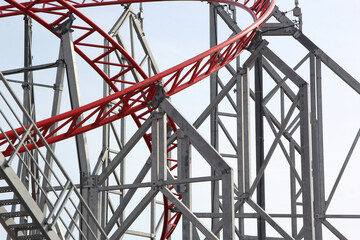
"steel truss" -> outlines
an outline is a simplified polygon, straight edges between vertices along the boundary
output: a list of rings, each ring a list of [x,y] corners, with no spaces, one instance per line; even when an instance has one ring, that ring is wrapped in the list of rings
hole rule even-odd
[[[0,173],[0,221],[11,239],[133,239],[138,238],[161,239],[239,239],[323,239],[323,227],[339,239],[346,239],[346,232],[342,232],[332,224],[331,218],[359,219],[359,215],[330,215],[327,211],[360,136],[360,128],[329,195],[325,197],[325,181],[322,104],[322,66],[325,65],[356,92],[360,95],[360,84],[301,32],[301,25],[296,25],[275,6],[272,15],[277,23],[256,23],[261,29],[243,33],[236,22],[236,9],[231,4],[226,8],[216,1],[209,4],[210,24],[210,51],[204,53],[202,58],[193,59],[161,73],[146,40],[142,25],[142,7],[137,15],[130,3],[124,1],[124,11],[108,33],[86,18],[79,9],[103,3],[88,1],[76,4],[65,0],[24,2],[8,0],[9,5],[0,6],[0,14],[4,17],[26,13],[25,35],[24,68],[1,71],[1,77]],[[210,102],[192,124],[187,120],[169,97],[209,76]],[[60,38],[59,57],[51,63],[34,66],[31,60],[31,21],[37,21]],[[104,80],[102,100],[81,106],[80,85],[75,58],[80,56]],[[269,47],[267,36],[291,36],[309,51],[293,69]],[[288,174],[289,191],[281,197],[290,205],[279,212],[274,211],[268,194],[275,190],[266,186],[276,177],[266,173],[273,162],[277,162],[281,158]],[[35,87],[43,88],[54,87],[50,119],[38,122],[35,104]],[[74,137],[78,165],[78,178],[74,177],[61,152],[56,152],[55,143]],[[100,153],[95,161],[90,157],[89,148],[93,144],[86,132],[97,127],[102,127]],[[275,3],[268,1],[244,1],[258,20]],[[33,76],[37,70],[56,69],[54,84],[39,84]],[[218,21],[223,21],[229,28],[232,36],[238,36],[234,41],[218,44]],[[60,114],[64,86],[68,86],[70,103],[72,111]],[[51,22],[38,17],[41,12],[53,12],[57,18]],[[87,39],[93,34],[98,34],[103,42],[94,44]],[[307,62],[309,74],[305,76],[297,70]],[[96,57],[88,58],[88,47],[98,49]],[[204,138],[202,130],[209,121],[209,139]],[[23,81],[11,80],[11,75],[23,73]],[[248,52],[244,61],[238,57],[245,47]],[[274,81],[273,87],[265,90],[264,82]],[[128,43],[120,30],[127,27]],[[23,97],[13,87],[20,83]],[[121,1],[103,1],[104,5],[113,4]],[[299,9],[295,7],[294,14],[300,18]],[[136,52],[141,52],[142,58],[138,60]],[[208,207],[199,208],[199,202]],[[84,21],[79,23],[73,16]]]

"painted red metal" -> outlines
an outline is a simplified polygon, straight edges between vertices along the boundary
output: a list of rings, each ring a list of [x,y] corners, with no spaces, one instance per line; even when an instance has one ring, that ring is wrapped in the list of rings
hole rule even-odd
[[[129,115],[131,115],[137,125],[141,127],[141,121],[148,118],[147,117],[155,107],[148,106],[156,93],[157,85],[161,83],[169,89],[165,94],[170,96],[202,80],[226,65],[238,56],[250,43],[254,37],[257,29],[262,25],[269,16],[275,5],[275,0],[254,0],[252,6],[249,0],[245,0],[243,4],[227,0],[209,0],[216,2],[231,4],[244,9],[250,13],[254,19],[254,23],[243,31],[224,42],[192,58],[152,77],[148,77],[136,62],[115,40],[88,18],[80,12],[79,8],[85,7],[142,2],[153,2],[153,0],[137,0],[133,1],[125,0],[83,0],[79,1],[59,0],[37,0],[33,1],[5,0],[9,4],[0,6],[0,18],[22,14],[26,14],[60,37],[61,32],[55,30],[71,15],[82,20],[82,25],[73,25],[72,29],[80,29],[85,32],[73,41],[75,51],[102,77],[115,93],[109,96],[76,109],[36,123],[38,128],[49,144],[63,140],[96,128]],[[19,140],[26,131],[26,127],[0,134],[0,146],[4,155],[9,156],[13,153]],[[164,198],[164,223],[161,239],[166,239],[170,237],[180,219],[181,213],[171,213],[172,205]],[[116,86],[116,82],[122,82],[120,77],[128,71],[137,71],[143,81],[138,82],[125,82],[130,86],[123,90],[119,90]],[[128,64],[120,64],[116,62],[105,62],[101,60],[118,50],[125,58]],[[110,46],[88,42],[92,34],[98,34],[109,42]],[[94,58],[89,57],[85,47],[108,49]],[[111,76],[107,76],[100,66],[109,65],[119,67],[119,71]],[[46,21],[38,15],[40,12],[57,16],[56,20],[51,22]],[[35,144],[31,143],[20,148],[19,152],[35,149]],[[144,139],[151,150],[151,138],[145,134]],[[176,132],[176,125],[170,120],[169,125]],[[36,137],[37,133],[31,130],[30,136]],[[36,144],[40,148],[44,144],[39,140]],[[58,125],[52,132],[49,128]],[[112,105],[110,109],[106,110],[108,105]],[[83,120],[78,122],[81,115]],[[114,110],[119,110],[115,114]]]

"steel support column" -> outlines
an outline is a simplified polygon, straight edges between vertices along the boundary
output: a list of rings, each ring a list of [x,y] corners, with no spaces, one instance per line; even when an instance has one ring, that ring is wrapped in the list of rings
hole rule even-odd
[[[263,75],[262,54],[255,61],[255,66],[254,64],[255,70],[255,119],[256,149],[256,167],[257,173],[261,168],[264,161],[264,124],[263,117],[264,119],[263,108]],[[257,187],[257,204],[265,211],[265,178],[266,177],[262,176],[259,183]],[[258,236],[259,240],[266,240],[266,234],[265,221],[262,216],[259,216],[258,221]]]
[[[305,240],[315,240],[314,221],[313,190],[312,171],[311,150],[310,127],[309,100],[309,96],[308,94],[309,88],[308,84],[304,83],[299,89],[300,95],[299,106],[300,104],[300,130],[301,152],[301,162],[302,186],[303,227],[303,234]]]
[[[191,152],[189,138],[180,130],[177,131],[178,139],[178,164],[179,180],[186,179],[190,178],[192,169],[191,162]],[[192,210],[192,187],[190,183],[185,183],[187,184],[182,184],[178,187],[180,188],[178,192],[182,195],[182,201],[186,207],[190,210]],[[186,216],[183,216],[182,221],[182,233],[183,239],[189,240],[193,240],[193,225]]]
[[[63,87],[65,70],[65,65],[63,61],[60,59],[63,59],[63,50],[61,46],[60,45],[59,53],[58,68],[57,66],[56,78],[54,88],[54,92],[51,116],[55,116],[59,114],[60,112],[61,103]],[[52,176],[50,169],[51,168],[53,163],[53,159],[50,151],[46,151],[46,159],[49,164],[49,166],[45,166],[44,173],[47,179],[51,179],[51,174]],[[44,214],[45,214],[47,206],[46,205],[46,199],[43,197],[41,197],[39,206],[43,210]],[[43,179],[42,185],[44,189],[47,185],[47,183],[45,179]],[[54,124],[56,125],[50,127],[50,131],[54,131],[54,130],[58,125],[59,124]],[[55,151],[55,144],[52,144],[51,147],[52,151]]]
[[[325,217],[325,185],[323,150],[322,119],[322,99],[321,76],[321,62],[317,56],[316,58],[312,52],[310,55],[310,87],[311,109],[311,133],[313,173],[314,197],[315,237],[320,240],[323,239],[322,234],[322,221]]]
[[[238,169],[238,197],[239,199],[243,197],[248,193],[249,189],[249,183],[250,179],[249,172],[250,168],[249,149],[249,99],[249,88],[248,69],[239,69],[240,72],[237,78],[236,90],[237,92],[237,153],[238,161],[237,165]],[[245,226],[244,219],[240,217],[238,221],[239,223],[239,227],[240,239],[245,239]],[[240,214],[244,213],[244,209],[242,205],[239,210]]]
[[[218,108],[216,105],[210,115],[210,142],[213,147],[218,150],[219,146],[218,125]],[[215,5],[209,4],[210,26],[210,47],[213,47],[217,45],[217,11]],[[219,185],[218,181],[212,181],[211,186],[211,194],[212,192],[211,201],[211,207],[213,213],[219,213],[220,209],[220,200]],[[210,76],[210,102],[214,101],[216,97],[218,92],[217,88],[218,84],[218,77],[217,72]],[[211,218],[212,227],[216,225],[219,219],[216,218]],[[216,171],[212,167],[211,171],[211,175],[214,176],[216,175]]]
[[[75,53],[73,44],[72,39],[71,30],[67,28],[67,31],[63,32],[61,36],[61,42],[62,48],[64,52],[64,61],[66,65],[66,69],[68,84],[71,106],[72,109],[80,108],[81,104],[80,91],[78,78],[77,71],[77,67],[75,57]],[[90,167],[88,150],[85,132],[84,134],[80,134],[75,137],[77,153],[79,166],[80,178],[80,190],[83,197],[87,202],[89,199],[89,191],[87,187],[87,180],[90,176]],[[78,123],[83,119],[79,115],[77,122]],[[87,228],[83,225],[83,231],[87,233]],[[86,211],[84,213],[86,216]]]

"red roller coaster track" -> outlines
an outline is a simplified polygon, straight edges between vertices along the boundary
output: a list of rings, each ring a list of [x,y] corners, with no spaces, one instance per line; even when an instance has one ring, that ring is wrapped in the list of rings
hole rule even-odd
[[[79,34],[73,41],[75,51],[80,56],[99,74],[115,93],[111,95],[76,109],[36,123],[41,133],[49,144],[60,141],[99,127],[126,116],[131,115],[137,125],[141,127],[141,122],[157,107],[149,106],[154,97],[159,83],[168,89],[165,94],[170,96],[202,80],[226,65],[238,56],[250,43],[257,31],[270,15],[275,5],[275,0],[258,0],[252,1],[244,0],[243,4],[227,0],[211,0],[211,1],[234,5],[243,9],[250,13],[254,20],[253,24],[238,34],[224,42],[192,58],[152,77],[148,77],[132,57],[108,34],[87,17],[80,12],[79,8],[119,4],[127,4],[139,2],[156,2],[152,0],[37,0],[33,1],[5,0],[8,5],[0,5],[0,18],[18,15],[27,15],[61,38],[59,27],[70,15],[82,20],[80,25],[72,25],[73,30],[78,30]],[[15,150],[19,140],[26,131],[26,127],[0,134],[0,145],[3,156],[10,156]],[[164,197],[164,206],[165,210],[164,223],[161,239],[167,239],[174,230],[182,214],[176,213],[172,216],[167,215],[171,206]],[[121,64],[117,62],[103,60],[112,53],[118,51],[126,60],[127,64]],[[141,82],[122,81],[121,76],[130,71],[134,71],[140,76]],[[109,46],[92,42],[93,35],[98,35],[109,42]],[[104,65],[119,69],[113,75],[109,76],[102,70]],[[101,50],[101,54],[90,58],[89,49]],[[125,83],[128,87],[120,91],[115,84],[119,82]],[[151,150],[151,138],[145,134],[144,139]],[[35,149],[35,144],[29,144],[25,146],[29,150]],[[52,21],[46,20],[39,15],[45,15],[52,17]],[[40,140],[36,144],[38,148],[44,145]],[[113,109],[121,109],[117,114],[113,114]],[[36,137],[37,133],[33,131],[30,136]],[[170,124],[175,132],[177,126]],[[24,146],[18,152],[26,151]],[[57,125],[54,130],[50,131],[51,127]],[[82,116],[84,120],[77,121]],[[111,109],[106,108],[111,104]]]

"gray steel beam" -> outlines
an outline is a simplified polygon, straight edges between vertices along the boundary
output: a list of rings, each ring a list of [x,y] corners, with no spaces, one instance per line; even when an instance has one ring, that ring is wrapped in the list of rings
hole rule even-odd
[[[138,130],[129,140],[125,145],[123,148],[116,156],[112,161],[103,171],[99,176],[99,181],[97,183],[102,184],[106,179],[115,169],[122,161],[130,151],[135,145],[143,136],[149,128],[151,125],[151,120],[149,117]]]
[[[232,88],[236,83],[237,77],[235,76],[234,75],[224,87],[216,96],[210,103],[203,111],[193,124],[193,125],[195,128],[199,128],[201,125],[203,123],[213,110],[216,107]]]
[[[70,29],[61,35],[61,42],[63,51],[63,55],[66,66],[66,69],[70,98],[72,110],[78,108],[81,106],[80,91],[76,62],[75,57],[75,53]],[[80,175],[84,177],[90,175],[90,166],[87,145],[86,136],[85,134],[81,134],[76,136],[76,140],[77,150],[79,165]],[[77,122],[78,123],[83,119],[80,116]]]
[[[325,225],[323,226],[326,226],[338,239],[342,240],[346,240],[349,238],[347,238],[333,226],[330,222],[325,219],[321,222]]]
[[[178,170],[179,174],[178,178],[179,180],[191,178],[192,171],[191,152],[190,143],[188,137],[184,135],[181,129],[177,131],[178,147]],[[182,201],[185,206],[192,212],[192,187],[190,183],[186,183],[179,186],[179,192],[182,196]],[[191,221],[185,216],[183,216],[182,221],[182,235],[183,239],[193,240],[193,225]]]
[[[290,201],[291,211],[291,215],[296,216],[297,212],[297,207],[296,202],[297,204],[296,189],[296,183],[295,174],[292,172],[290,172]],[[298,232],[298,219],[295,217],[291,217],[291,221],[292,237],[296,237]],[[289,144],[290,157],[295,167],[295,147],[293,142],[291,141]]]
[[[299,41],[302,45],[321,59],[324,64],[328,67],[336,74],[346,83],[358,93],[360,94],[360,83],[348,73],[338,64],[317,46],[308,38],[302,33],[298,32],[294,34],[294,38]]]
[[[97,174],[97,170],[100,170],[100,165],[103,171],[107,167],[110,161],[110,152],[108,151],[110,148],[110,133],[111,129],[110,124],[107,124],[102,127],[102,152],[99,157],[96,165],[93,171],[93,174]],[[100,221],[103,228],[105,228],[107,224],[108,218],[108,212],[109,196],[108,192],[101,192],[101,212]],[[104,80],[103,85],[103,97],[109,96],[111,90],[108,84]],[[104,71],[107,76],[110,76],[110,66],[105,64],[103,68]],[[104,62],[110,62],[110,56],[108,55],[104,58]],[[101,186],[108,186],[108,180],[105,180]],[[104,40],[104,45],[109,47],[109,42],[106,40]],[[107,112],[110,108],[110,106],[106,106],[103,112]],[[104,53],[106,50],[104,48]]]
[[[212,240],[218,240],[219,238],[217,237],[199,221],[197,217],[179,200],[166,188],[162,188],[161,191],[171,202],[175,204],[175,205],[182,213],[184,215],[193,223],[195,227],[201,231],[206,237],[207,239]]]
[[[321,59],[323,63],[327,66],[336,74],[346,83],[358,93],[360,94],[360,83],[348,73],[338,64],[324,52],[314,43],[303,33],[299,30],[293,27],[293,37],[306,48],[312,53],[313,53]],[[293,22],[289,18],[276,7],[273,12],[273,15],[280,23],[285,24],[290,24]]]
[[[341,168],[333,186],[328,197],[326,201],[325,209],[325,213],[328,208],[331,202],[337,188],[344,173],[347,166],[349,162],[353,152],[360,138],[360,129],[359,129],[351,146],[349,151]]]
[[[217,151],[219,147],[219,138],[218,131],[219,133],[218,114],[218,107],[214,106],[213,110],[210,114],[210,143]],[[209,18],[210,16],[209,24],[210,30],[209,28],[210,34],[210,48],[217,45],[217,13],[216,6],[209,4]],[[211,206],[212,212],[217,213],[220,211],[220,201],[219,196],[220,186],[218,181],[212,181],[211,184]],[[218,78],[217,76],[218,72],[216,72],[210,76],[210,103],[215,99],[218,92]],[[218,221],[219,220],[215,218],[211,218],[211,226],[215,226]],[[211,175],[216,175],[216,170],[211,167]]]
[[[359,81],[354,78],[348,73],[338,64],[324,52],[320,49],[318,49],[315,51],[315,55],[320,58],[323,63],[329,68],[337,75],[346,83],[359,94],[360,94],[360,85]]]
[[[37,70],[41,70],[58,67],[63,64],[61,60],[59,60],[53,63],[45,64],[38,65],[32,66],[31,66],[15,69],[8,70],[2,71],[2,72],[4,76],[8,75],[21,73],[28,72],[32,72]],[[27,83],[30,84],[32,83]]]
[[[147,206],[155,197],[159,190],[157,189],[151,189],[134,209],[126,218],[121,226],[114,232],[110,238],[110,240],[117,240],[122,236],[123,236],[130,226],[142,212]]]
[[[216,11],[216,12],[223,20],[227,25],[233,32],[237,33],[241,32],[241,30],[239,26],[237,24],[236,19],[232,18],[229,15],[224,9],[224,6],[219,3],[215,2],[210,2],[210,3]]]
[[[280,139],[279,144],[283,152],[285,157],[289,164],[291,173],[293,174],[295,178],[298,182],[301,187],[301,178],[295,167],[295,163],[293,162],[293,158],[291,158],[286,150],[285,146],[284,145]],[[266,119],[268,122],[271,129],[275,136],[277,133],[274,124],[273,124],[269,115],[269,113],[266,109],[264,112]],[[293,143],[292,145],[294,145]]]
[[[62,96],[64,77],[65,71],[65,66],[63,62],[64,61],[59,61],[58,60],[59,64],[57,68],[56,77],[54,88],[54,92],[51,116],[55,116],[59,114],[60,113],[60,109]],[[50,151],[46,151],[46,160],[50,164],[45,166],[44,171],[44,175],[47,177],[45,178],[51,180],[51,173],[50,168],[52,167],[53,161]],[[40,204],[39,205],[45,215],[46,209],[46,200],[43,196],[40,200]],[[60,45],[59,55],[59,59],[63,59],[63,51],[61,46]],[[56,128],[58,124],[57,123],[50,127],[49,131],[52,132]],[[47,184],[44,178],[43,181],[42,187],[44,188],[48,185]],[[52,151],[56,150],[55,149],[55,144],[51,144]]]
[[[265,57],[290,79],[293,83],[299,87],[300,87],[305,83],[307,83],[302,78],[279,57],[267,47],[264,47],[261,52],[264,56]]]
[[[287,232],[283,230],[281,226],[276,223],[272,218],[272,217],[267,214],[260,206],[251,200],[251,198],[248,198],[246,202],[260,215],[265,219],[267,223],[273,227],[284,239],[290,240],[294,240],[294,238],[290,236]],[[259,235],[258,238],[256,239],[259,239]],[[266,239],[268,239],[267,237]]]
[[[309,104],[308,87],[307,83],[302,85],[299,90],[300,98],[299,102],[300,108],[300,132],[301,150],[301,163],[302,185],[302,195],[303,219],[303,232],[305,240],[315,240],[314,221],[313,191],[312,167],[311,156],[310,157],[311,151],[310,127]]]
[[[264,125],[263,121],[264,116],[263,109],[263,75],[262,56],[260,55],[255,61],[255,129],[256,139],[255,143],[256,147],[256,171],[259,172],[261,168],[264,163]],[[263,175],[260,179],[257,188],[256,199],[257,197],[257,203],[261,208],[265,210],[265,176]],[[257,223],[259,240],[266,240],[266,231],[265,220],[260,216]]]
[[[68,83],[71,107],[73,109],[79,108],[81,105],[80,91],[78,78],[77,71],[77,67],[75,57],[75,53],[70,28],[61,35],[61,43],[64,55],[63,55],[66,66],[66,70]],[[87,201],[89,201],[89,194],[88,190],[85,186],[86,178],[90,177],[90,166],[86,135],[85,133],[77,135],[75,138],[79,167],[80,177],[81,193],[83,197]],[[90,236],[86,227],[82,223],[82,228],[86,235]],[[82,122],[82,116],[80,116],[77,121],[77,123]],[[85,219],[88,219],[87,213],[84,211]]]
[[[233,171],[231,167],[223,160],[218,152],[210,145],[205,141],[192,125],[185,120],[181,115],[171,104],[167,99],[164,99],[159,106],[160,111],[166,112],[171,119],[176,123],[189,138],[192,144],[209,164],[216,170],[216,174],[220,174],[222,179],[222,199],[224,207],[223,210],[223,218],[224,226],[223,235],[224,239],[232,239],[235,237],[234,224],[234,200]]]
[[[245,137],[248,131],[246,122],[249,115],[245,115],[245,112],[247,112],[248,104],[244,100],[244,95],[248,94],[248,89],[245,89],[246,86],[245,81],[247,82],[248,78],[245,70],[242,70],[240,75],[237,78],[236,90],[237,92],[236,97],[237,95],[237,165],[238,173],[237,171],[238,183],[237,182],[238,190],[238,196],[239,198],[246,192],[245,183],[249,184],[249,180],[246,180],[248,174],[246,168],[247,164],[246,163],[249,159],[245,158],[246,154],[249,145],[247,144],[248,138],[246,141]],[[245,233],[245,227],[243,218],[239,218],[239,233],[243,236]],[[244,209],[242,206],[239,210],[239,213],[242,214],[244,213]]]
[[[126,194],[123,198],[123,200],[116,210],[115,210],[113,214],[109,220],[105,228],[105,233],[109,234],[115,224],[122,215],[126,207],[134,195],[137,189],[138,188],[135,188],[128,190]],[[133,183],[134,184],[141,183],[150,169],[151,167],[151,159],[149,158],[143,167],[140,171],[138,175],[135,179]]]
[[[138,21],[133,16],[131,17],[133,20],[133,27],[135,31],[145,53],[149,58],[151,62],[151,68],[155,75],[156,74],[160,72],[160,71],[155,61],[155,59],[153,55],[145,37],[145,35]]]
[[[151,178],[152,182],[165,181],[167,180],[167,173],[166,168],[167,170],[166,161],[167,157],[166,156],[167,151],[166,126],[165,122],[166,122],[164,113],[160,111],[154,111],[151,118],[152,120],[152,151],[151,155],[152,163],[151,174]]]
[[[263,24],[261,28],[261,32],[263,36],[292,36],[297,29],[293,26],[296,26],[292,22],[287,24],[281,23],[267,23]]]
[[[286,126],[291,118],[297,104],[297,101],[299,101],[299,96],[298,96],[291,106],[278,132],[266,155],[263,163],[259,170],[257,172],[256,178],[255,178],[249,191],[249,194],[251,197],[257,187],[263,175],[268,164],[271,159],[273,152],[274,154],[275,149],[279,142],[281,137],[282,136]]]
[[[171,119],[175,121],[175,122],[184,133],[189,137],[192,144],[195,147],[208,163],[216,169],[217,173],[221,174],[223,172],[230,171],[230,166],[224,161],[216,150],[212,146],[207,143],[194,127],[189,123],[185,119],[172,105],[167,99],[164,99],[159,106],[159,109],[164,111]]]
[[[322,224],[319,218],[322,218],[325,214],[325,194],[324,171],[323,147],[322,132],[322,110],[321,75],[321,70],[320,66],[321,62],[315,60],[315,57],[311,52],[310,57],[310,97],[311,99],[310,104],[311,110],[310,114],[311,120],[311,133],[313,171],[314,199],[314,210],[316,221],[314,222],[315,226],[315,235],[316,239],[322,239]]]

